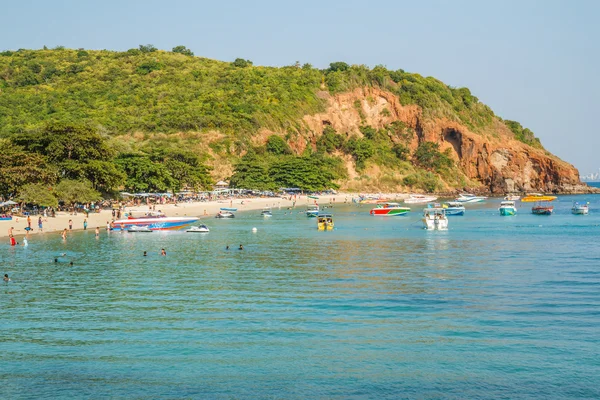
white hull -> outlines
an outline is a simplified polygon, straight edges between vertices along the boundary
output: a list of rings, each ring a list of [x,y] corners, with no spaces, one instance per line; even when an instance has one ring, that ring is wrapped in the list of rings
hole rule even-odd
[[[404,203],[409,204],[424,204],[432,202],[438,199],[437,198],[436,196],[415,195],[411,195],[410,197],[404,200]]]
[[[586,207],[584,208],[572,208],[572,213],[576,215],[585,215],[589,213],[589,209]]]

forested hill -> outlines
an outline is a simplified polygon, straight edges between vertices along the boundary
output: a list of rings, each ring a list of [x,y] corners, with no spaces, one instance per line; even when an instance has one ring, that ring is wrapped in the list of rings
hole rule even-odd
[[[513,121],[503,121],[465,88],[453,88],[433,78],[398,70],[334,62],[325,71],[300,63],[280,68],[255,66],[248,59],[223,62],[195,56],[182,45],[169,52],[145,45],[124,52],[56,49],[6,51],[0,52],[0,138],[18,151],[58,167],[53,179],[89,180],[95,188],[105,192],[121,189],[175,189],[210,185],[210,180],[231,178],[236,184],[261,188],[304,185],[308,190],[338,185],[352,189],[350,182],[370,172],[379,174],[378,187],[435,190],[486,184],[479,176],[472,176],[461,165],[461,153],[450,140],[455,149],[427,138],[427,122],[443,121],[451,124],[462,139],[472,134],[492,140],[506,136],[543,153],[541,145],[532,132]],[[306,120],[306,116],[327,115],[345,94],[371,89],[395,98],[373,119],[374,92],[356,95],[350,107],[357,124],[324,120],[317,128]],[[187,164],[197,169],[193,178],[167,171],[158,172],[155,181],[136,170],[132,164],[165,166],[169,162]],[[58,140],[89,146],[90,141],[101,145],[102,149],[77,158],[76,151],[51,155],[52,144]],[[275,178],[297,170],[310,172],[312,181],[305,182]],[[90,162],[111,164],[114,176],[97,178],[104,166],[89,167]],[[402,107],[413,107],[419,114],[412,120],[402,117]],[[0,187],[5,196],[18,190],[18,182]],[[17,169],[4,156],[3,166]],[[152,183],[144,185],[140,181],[145,179]]]

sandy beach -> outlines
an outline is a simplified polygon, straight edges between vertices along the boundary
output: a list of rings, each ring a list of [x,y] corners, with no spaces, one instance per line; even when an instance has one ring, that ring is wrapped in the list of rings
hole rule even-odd
[[[294,201],[287,198],[274,197],[270,198],[239,198],[206,202],[195,202],[160,205],[156,205],[156,211],[160,210],[168,216],[194,216],[203,218],[214,218],[221,207],[236,207],[238,211],[259,210],[266,207],[279,208],[286,208],[293,207]],[[103,210],[98,213],[90,213],[88,218],[84,213],[71,214],[66,212],[57,212],[55,217],[43,218],[43,228],[41,232],[38,228],[38,215],[31,216],[31,226],[33,230],[29,234],[30,238],[45,234],[60,234],[64,229],[69,227],[69,220],[73,221],[73,230],[83,230],[83,221],[87,218],[87,230],[93,230],[97,227],[104,231],[108,222],[113,219],[111,210]],[[10,227],[14,228],[13,233],[17,240],[26,235],[27,217],[21,217],[13,216],[12,221],[0,221],[0,237],[8,238]],[[335,195],[320,195],[317,203],[322,205],[336,203],[351,202],[354,194],[339,193]],[[314,204],[315,200],[304,195],[296,197],[296,208],[304,209],[307,204]],[[126,207],[125,212],[142,213],[149,211],[148,205]]]

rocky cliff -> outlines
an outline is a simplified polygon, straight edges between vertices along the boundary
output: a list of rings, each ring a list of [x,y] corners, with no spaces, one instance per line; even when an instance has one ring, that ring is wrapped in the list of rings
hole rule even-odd
[[[327,108],[325,112],[303,117],[306,133],[291,143],[299,153],[307,146],[314,146],[324,127],[330,125],[337,131],[352,135],[360,135],[359,126],[364,125],[381,128],[395,121],[402,121],[416,132],[409,145],[413,151],[421,141],[428,141],[439,143],[441,150],[449,149],[461,172],[477,186],[468,188],[497,194],[509,192],[538,191],[549,192],[586,192],[591,189],[580,182],[578,170],[570,164],[561,160],[544,150],[531,147],[515,139],[514,135],[500,119],[496,119],[490,127],[476,133],[460,122],[442,118],[424,118],[420,107],[413,105],[403,106],[395,94],[376,88],[361,88],[354,91],[331,96],[327,91],[318,94],[327,101]]]

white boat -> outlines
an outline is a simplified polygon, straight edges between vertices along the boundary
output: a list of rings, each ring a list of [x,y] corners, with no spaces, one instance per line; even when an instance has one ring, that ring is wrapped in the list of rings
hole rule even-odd
[[[129,227],[127,230],[127,232],[135,233],[138,232],[142,233],[147,233],[152,232],[152,228],[151,230],[148,226],[134,226],[136,225]]]
[[[309,205],[306,210],[305,212],[307,217],[317,217],[319,213],[319,206],[317,205]]]
[[[422,220],[424,225],[424,228],[428,230],[448,230],[448,220],[445,214],[445,208],[432,207],[430,208],[424,208],[424,215]]]
[[[197,226],[193,226],[189,229],[185,231],[187,232],[200,233],[207,233],[210,231],[208,227],[206,225],[202,224],[202,225]]]
[[[229,211],[219,211],[215,217],[216,218],[235,218],[235,214]]]
[[[272,212],[270,208],[264,208],[261,212],[261,216],[265,217],[263,218],[268,218],[272,217]]]
[[[589,212],[589,203],[584,203],[574,202],[571,210],[573,214],[578,215],[587,215]]]
[[[500,215],[505,216],[511,216],[516,214],[517,213],[517,209],[515,205],[515,201],[502,201],[499,208]]]
[[[423,204],[432,202],[438,199],[437,198],[436,196],[429,195],[415,194],[411,194],[408,198],[404,200],[404,203],[409,204]]]
[[[448,216],[455,215],[453,216],[463,215],[465,215],[464,214],[466,210],[463,204],[459,202],[446,202],[448,203],[444,203],[443,207],[445,210],[445,214]]]
[[[504,200],[509,201],[517,201],[521,199],[521,196],[512,194],[507,194],[504,198]]]
[[[454,200],[461,203],[472,203],[485,201],[488,197],[481,196],[477,196],[473,194],[467,193],[461,193],[458,198]]]

